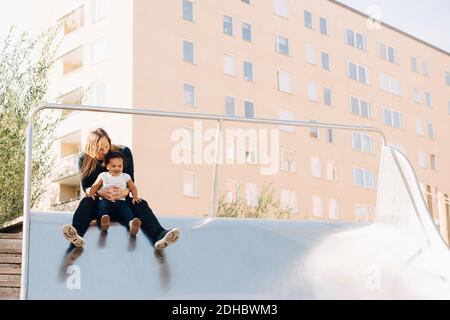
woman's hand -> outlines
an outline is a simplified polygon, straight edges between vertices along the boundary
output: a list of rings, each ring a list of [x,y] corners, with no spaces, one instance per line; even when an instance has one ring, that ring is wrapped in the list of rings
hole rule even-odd
[[[108,200],[113,201],[118,200],[125,197],[129,195],[129,189],[127,188],[122,189],[116,186],[112,186],[100,191],[102,193],[97,192],[100,196]]]
[[[117,197],[117,191],[113,188],[115,187],[110,187],[102,190],[98,190],[97,193],[97,194],[103,198],[113,202],[118,199],[120,199],[120,197]]]

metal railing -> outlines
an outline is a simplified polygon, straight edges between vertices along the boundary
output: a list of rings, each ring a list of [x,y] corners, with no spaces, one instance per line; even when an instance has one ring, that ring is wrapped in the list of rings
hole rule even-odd
[[[30,227],[31,193],[32,146],[34,122],[37,113],[45,109],[60,110],[71,110],[121,114],[166,117],[203,120],[217,120],[215,151],[215,158],[212,177],[211,202],[211,208],[210,212],[211,218],[215,216],[217,185],[219,146],[219,136],[221,132],[224,121],[249,123],[260,124],[267,124],[319,128],[373,132],[379,134],[382,138],[383,147],[387,141],[386,137],[383,131],[378,128],[359,125],[339,124],[305,121],[285,120],[258,118],[232,117],[230,116],[196,113],[170,112],[151,109],[140,109],[92,106],[82,105],[70,105],[46,103],[30,111],[28,118],[28,124],[26,134],[26,146],[24,196],[24,208],[22,254],[22,266],[21,289],[20,295],[21,299],[26,299],[28,291],[29,255]]]

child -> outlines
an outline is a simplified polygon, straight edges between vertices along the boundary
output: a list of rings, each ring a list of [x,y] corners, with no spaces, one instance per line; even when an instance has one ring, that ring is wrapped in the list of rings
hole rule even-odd
[[[131,191],[133,204],[138,203],[141,201],[138,197],[137,189],[129,174],[123,173],[124,161],[124,156],[119,152],[110,152],[105,157],[105,165],[108,172],[102,172],[97,179],[88,192],[87,196],[95,199],[95,195],[100,187],[105,188],[112,186],[117,186],[123,189],[127,187]],[[139,230],[142,221],[138,218],[134,218],[131,210],[124,198],[122,198],[116,201],[111,201],[103,198],[99,200],[98,217],[100,223],[101,229],[106,231],[109,227],[112,213],[116,212],[120,221],[125,223],[129,230],[131,236],[135,236]]]

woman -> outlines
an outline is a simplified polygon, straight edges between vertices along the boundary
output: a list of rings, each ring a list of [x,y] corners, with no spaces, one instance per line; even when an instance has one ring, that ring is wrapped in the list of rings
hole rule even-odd
[[[179,230],[176,228],[167,230],[162,227],[145,200],[138,203],[132,203],[132,198],[129,197],[130,190],[128,188],[122,189],[115,187],[111,187],[104,190],[98,190],[95,199],[88,197],[84,197],[81,201],[73,216],[72,225],[63,225],[63,231],[64,237],[77,247],[82,247],[84,244],[83,236],[87,230],[91,221],[97,217],[99,197],[112,201],[125,197],[135,217],[141,220],[141,228],[153,243],[155,248],[160,250],[177,241],[179,237]],[[79,167],[82,175],[81,182],[82,187],[85,193],[89,192],[89,188],[93,185],[99,174],[106,171],[104,164],[105,156],[111,151],[119,151],[124,155],[125,161],[123,172],[129,174],[134,182],[134,170],[133,159],[131,151],[128,147],[122,146],[112,145],[109,137],[105,130],[99,128],[90,132],[86,144],[84,153],[81,154],[79,161]]]

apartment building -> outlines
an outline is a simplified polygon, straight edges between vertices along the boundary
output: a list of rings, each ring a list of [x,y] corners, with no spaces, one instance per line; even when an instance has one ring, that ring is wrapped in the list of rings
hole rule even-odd
[[[369,19],[366,15],[334,1],[252,0],[213,1],[197,0],[145,1],[68,0],[62,1],[48,0],[46,23],[62,22],[63,40],[52,76],[50,98],[55,101],[197,113],[219,114],[247,118],[268,118],[354,124],[381,128],[385,132],[389,145],[397,148],[409,158],[426,193],[436,221],[438,207],[447,202],[450,191],[450,151],[450,59],[448,53],[389,25]],[[371,221],[375,204],[381,141],[379,136],[370,132],[224,122],[221,133],[232,142],[237,138],[227,135],[227,128],[260,131],[278,130],[279,147],[276,151],[279,170],[274,175],[261,175],[259,135],[248,135],[242,148],[236,143],[223,144],[220,157],[230,163],[218,166],[218,195],[228,201],[242,199],[254,206],[263,187],[271,183],[281,206],[292,209],[291,219]],[[56,170],[53,209],[72,210],[80,196],[75,160],[91,128],[104,127],[111,135],[113,142],[130,146],[133,152],[136,182],[142,196],[158,215],[206,215],[210,213],[213,166],[201,161],[183,165],[173,162],[174,133],[181,129],[205,140],[203,144],[193,143],[181,151],[189,159],[203,159],[208,140],[206,131],[216,128],[217,122],[180,119],[73,112],[68,114],[58,130],[55,151],[60,159]],[[237,154],[243,150],[245,164],[236,164]]]

